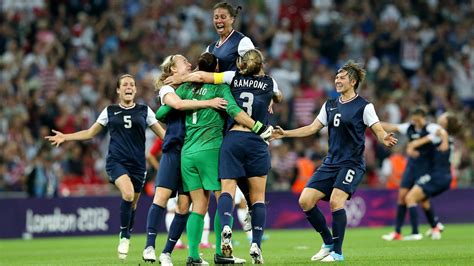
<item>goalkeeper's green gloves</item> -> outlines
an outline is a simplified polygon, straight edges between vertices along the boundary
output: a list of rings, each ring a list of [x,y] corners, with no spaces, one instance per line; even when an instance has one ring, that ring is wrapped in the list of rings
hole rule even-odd
[[[268,142],[271,136],[272,136],[273,128],[271,125],[263,125],[260,121],[256,121],[253,127],[252,128],[252,132],[256,133],[257,134],[268,144]]]

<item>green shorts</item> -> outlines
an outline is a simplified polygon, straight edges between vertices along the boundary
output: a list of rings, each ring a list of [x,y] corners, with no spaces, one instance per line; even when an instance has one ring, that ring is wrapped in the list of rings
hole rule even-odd
[[[202,189],[212,191],[221,190],[221,185],[218,179],[218,165],[220,148],[196,152],[191,154],[182,153],[181,158],[181,168],[183,183],[183,187],[185,192],[193,191],[198,189]]]

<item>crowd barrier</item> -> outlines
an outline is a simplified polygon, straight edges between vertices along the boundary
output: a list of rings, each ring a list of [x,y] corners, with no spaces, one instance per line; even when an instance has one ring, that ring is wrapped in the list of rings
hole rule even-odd
[[[3,215],[0,220],[0,238],[25,238],[53,236],[92,235],[117,234],[119,230],[119,197],[71,197],[69,198],[45,199],[0,199],[0,210]],[[360,189],[345,206],[348,218],[348,226],[353,227],[381,226],[392,225],[395,217],[397,190],[366,190]],[[306,228],[310,227],[298,205],[298,196],[290,192],[273,192],[267,194],[267,228]],[[437,214],[443,223],[474,223],[474,188],[449,190],[432,201]],[[137,209],[134,233],[144,233],[148,208],[153,199],[142,195]],[[328,203],[324,203],[319,206],[330,222],[331,216]],[[211,200],[210,212],[212,218],[215,211],[215,201]],[[420,221],[425,222],[424,217],[420,211]],[[163,222],[160,226],[160,230],[165,231]]]

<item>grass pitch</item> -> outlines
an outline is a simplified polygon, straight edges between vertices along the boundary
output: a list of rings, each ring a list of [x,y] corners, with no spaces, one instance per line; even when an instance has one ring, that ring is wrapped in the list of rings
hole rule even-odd
[[[474,225],[470,224],[461,225],[447,224],[441,240],[437,241],[426,238],[420,241],[404,241],[386,242],[381,239],[382,234],[390,232],[393,228],[369,228],[347,229],[343,249],[346,261],[338,264],[351,265],[474,265]],[[145,242],[145,235],[133,235],[131,241],[130,253],[124,262],[118,260],[116,252],[119,236],[78,237],[47,238],[28,240],[0,240],[0,265],[146,265],[140,258]],[[312,230],[267,230],[268,240],[262,244],[265,263],[269,265],[298,265],[316,263],[310,261],[311,256],[318,251],[321,244],[320,236]],[[252,263],[248,254],[249,246],[245,236],[241,231],[235,231],[234,236],[234,255],[247,259],[248,264]],[[173,265],[184,265],[187,257],[187,250],[174,250],[173,255]],[[157,237],[157,258],[165,242],[166,236],[162,234]],[[212,264],[214,251],[210,248],[203,251],[203,258]],[[427,230],[427,226],[420,226],[423,233]],[[214,237],[211,232],[211,243]],[[405,233],[410,230],[406,226]],[[183,240],[187,241],[184,234]]]

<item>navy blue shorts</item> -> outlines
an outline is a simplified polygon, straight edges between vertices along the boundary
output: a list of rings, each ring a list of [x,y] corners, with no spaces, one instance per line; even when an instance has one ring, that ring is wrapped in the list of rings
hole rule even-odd
[[[243,177],[266,176],[271,167],[270,156],[268,146],[259,135],[251,132],[239,131],[229,131],[224,138],[220,151],[219,162],[219,179],[235,179]]]
[[[141,193],[146,179],[146,171],[140,170],[135,167],[126,166],[124,164],[111,159],[106,160],[106,171],[109,178],[109,183],[115,184],[115,181],[121,176],[125,174],[129,176],[133,185],[135,193]]]
[[[428,173],[429,170],[428,165],[422,164],[417,164],[410,162],[409,161],[404,172],[401,179],[400,186],[402,188],[404,188],[411,189],[415,184],[420,177]]]
[[[306,187],[315,189],[325,194],[324,201],[329,201],[333,188],[337,188],[349,194],[348,200],[352,195],[355,191],[358,185],[362,180],[366,170],[358,167],[343,167],[331,169],[323,167],[320,167],[312,176],[306,185]]]
[[[181,151],[175,149],[171,149],[168,151],[163,153],[160,162],[159,168],[155,182],[155,187],[161,187],[169,189],[173,191],[172,194],[173,197],[177,191],[180,195],[184,193],[183,189],[181,171]]]
[[[423,191],[427,198],[431,198],[436,196],[447,190],[449,190],[451,181],[452,178],[450,173],[443,173],[445,174],[437,173],[430,174],[432,175],[427,174],[423,176],[422,176],[417,180],[416,184],[421,187]]]

